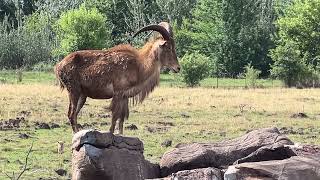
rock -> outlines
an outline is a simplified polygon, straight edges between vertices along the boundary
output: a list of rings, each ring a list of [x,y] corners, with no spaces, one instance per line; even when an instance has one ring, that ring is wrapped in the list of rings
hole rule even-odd
[[[164,178],[156,179],[152,179],[155,180],[223,180],[223,176],[221,171],[220,169],[210,168],[204,168],[202,169],[198,169],[190,170],[180,171],[171,175],[171,176]]]
[[[289,158],[293,156],[296,156],[296,153],[292,150],[290,146],[286,146],[282,144],[274,144],[272,145],[267,145],[262,147],[245,157],[237,160],[237,161],[234,162],[234,164],[237,164],[245,162],[254,162],[272,160],[280,160]]]
[[[268,128],[266,129],[254,130],[243,136],[235,139],[216,143],[201,143],[181,144],[172,150],[169,151],[164,154],[160,162],[161,173],[161,177],[165,177],[171,174],[182,170],[186,170],[209,167],[222,168],[231,165],[239,160],[241,162],[253,162],[268,159],[284,159],[295,155],[290,149],[283,145],[294,145],[288,138],[283,135],[281,135],[277,128]]]
[[[59,125],[55,123],[51,123],[50,126],[51,129],[60,128],[60,125]]]
[[[293,130],[293,127],[283,127],[278,130],[283,134],[296,134],[297,132]]]
[[[320,158],[320,146],[314,145],[302,145],[296,144],[292,146],[289,146],[291,150],[292,149],[298,156],[319,156]]]
[[[226,137],[227,133],[223,131],[224,132],[219,132],[219,135],[223,137]]]
[[[304,134],[304,129],[303,128],[299,128],[298,127],[297,132],[299,135],[304,135],[305,133]]]
[[[151,133],[162,133],[166,132],[171,128],[169,126],[165,126],[161,127],[155,126],[153,127],[147,126],[146,125],[145,130]]]
[[[159,166],[146,161],[143,155],[143,143],[137,138],[117,136],[107,132],[101,132],[94,130],[84,130],[86,131],[81,131],[75,134],[73,138],[72,149],[73,154],[72,161],[72,180],[82,180],[93,179],[97,180],[101,179],[116,180],[137,180],[151,178],[156,178],[160,176],[160,170]]]
[[[67,171],[63,169],[59,169],[54,171],[60,176],[66,176],[67,175]]]
[[[250,179],[269,180],[273,179],[290,180],[316,180],[320,179],[320,161],[319,156],[313,156],[305,157],[299,156],[295,156],[288,159],[282,160],[265,161],[259,162],[246,163],[230,166],[224,175],[224,180],[241,180]]]
[[[160,146],[166,147],[170,147],[172,144],[172,140],[166,140],[160,144],[162,145]]]
[[[308,118],[308,116],[304,113],[297,113],[290,116],[292,118]]]
[[[26,123],[26,119],[25,121],[24,117],[18,117],[15,119],[10,119],[5,121],[1,120],[0,121],[0,130],[10,130],[15,128],[19,128],[21,127],[21,123]]]
[[[146,130],[151,133],[155,133],[156,131],[156,129],[152,127],[146,126]]]
[[[132,124],[130,125],[125,127],[126,130],[138,130],[138,127],[136,125]]]
[[[85,123],[82,125],[82,129],[89,129],[93,126],[87,123]]]
[[[186,113],[181,113],[181,116],[184,118],[190,118],[191,116]]]
[[[47,123],[41,122],[36,122],[35,125],[38,129],[50,129],[50,127]]]
[[[100,126],[108,126],[110,124],[107,122],[104,122],[100,123]]]
[[[160,121],[156,123],[163,126],[175,126],[173,122],[164,122]]]
[[[30,115],[32,113],[29,111],[22,111],[18,113],[18,116],[21,116],[26,117]]]
[[[112,116],[109,114],[98,114],[98,117],[101,118],[110,118]]]
[[[18,137],[22,139],[26,139],[30,138],[30,136],[24,133],[19,133],[19,136]]]

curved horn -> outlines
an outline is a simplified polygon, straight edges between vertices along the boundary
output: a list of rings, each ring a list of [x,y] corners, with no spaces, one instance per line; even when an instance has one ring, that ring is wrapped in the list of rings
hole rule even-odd
[[[173,36],[173,31],[171,25],[167,22],[161,22],[157,25],[159,25],[165,28],[169,33],[172,38]]]
[[[171,39],[171,37],[168,31],[163,27],[159,25],[149,25],[147,26],[142,28],[137,32],[134,34],[132,38],[136,37],[139,34],[143,32],[152,30],[155,31],[159,32],[163,37],[165,40],[170,41]]]

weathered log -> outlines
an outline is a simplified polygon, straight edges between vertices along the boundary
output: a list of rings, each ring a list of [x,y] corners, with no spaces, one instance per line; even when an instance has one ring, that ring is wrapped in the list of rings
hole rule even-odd
[[[259,162],[244,163],[232,166],[230,166],[224,175],[224,180],[244,180],[248,179],[265,180],[279,179],[284,180],[320,180],[320,156],[313,156],[305,157],[299,156],[295,156],[288,159],[282,160],[265,161]]]
[[[160,172],[159,166],[146,161],[143,155],[143,144],[139,139],[135,138],[116,136],[110,133],[103,133],[93,130],[81,131],[74,135],[73,139],[72,150],[73,154],[72,161],[72,180],[92,180],[90,179],[98,180],[138,180],[150,178],[157,178],[160,176]]]
[[[288,158],[295,155],[289,148],[284,147],[284,145],[291,145],[293,144],[288,138],[283,135],[281,135],[277,128],[269,128],[252,131],[241,137],[231,140],[215,143],[196,143],[181,145],[179,145],[172,150],[164,154],[160,162],[161,176],[165,177],[173,173],[183,170],[187,170],[210,167],[221,168],[234,164],[238,160],[241,162],[253,162],[263,160],[272,160],[276,159],[279,160]]]

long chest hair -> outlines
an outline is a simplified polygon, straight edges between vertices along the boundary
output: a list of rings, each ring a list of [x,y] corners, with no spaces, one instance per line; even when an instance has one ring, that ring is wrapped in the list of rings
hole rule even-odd
[[[136,85],[124,91],[123,94],[125,97],[130,98],[130,102],[134,105],[138,103],[142,103],[145,98],[153,91],[155,87],[159,85],[160,77],[160,69],[161,65],[160,64],[158,60],[157,62],[158,56],[158,52],[152,48],[152,43],[148,43],[140,50],[139,55],[141,58],[140,69],[139,73],[142,80]]]
[[[142,103],[147,96],[153,91],[155,87],[159,85],[160,79],[160,68],[158,67],[153,67],[155,68],[153,72],[147,75],[150,75],[144,80],[140,83],[124,91],[123,92],[122,96],[129,98],[131,103],[134,105],[135,105],[138,103]]]

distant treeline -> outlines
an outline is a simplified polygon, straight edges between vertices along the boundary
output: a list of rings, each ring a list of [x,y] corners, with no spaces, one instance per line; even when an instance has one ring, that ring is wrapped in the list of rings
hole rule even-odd
[[[267,77],[278,78],[284,81],[287,86],[315,87],[320,85],[320,0],[167,0],[27,0],[0,0],[0,69],[6,69],[25,68],[29,69],[50,66],[67,54],[72,51],[84,49],[101,49],[111,47],[120,43],[125,43],[136,30],[150,23],[158,23],[162,21],[169,21],[174,27],[178,55],[181,59],[184,55],[194,53],[203,55],[210,66],[210,76],[237,77],[241,76],[249,65],[260,72],[260,77]],[[139,41],[143,40],[143,35]]]

